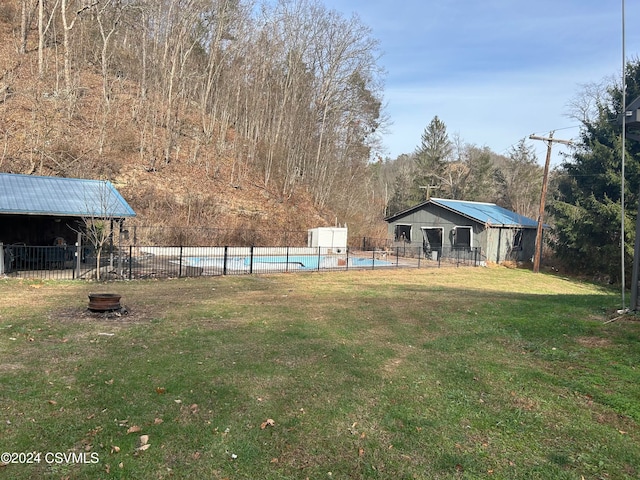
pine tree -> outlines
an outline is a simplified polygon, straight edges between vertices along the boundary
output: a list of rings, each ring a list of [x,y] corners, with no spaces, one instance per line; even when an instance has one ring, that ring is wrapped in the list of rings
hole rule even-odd
[[[621,125],[616,120],[622,112],[622,92],[619,86],[613,85],[607,89],[607,96],[596,102],[597,113],[591,121],[586,115],[582,126],[579,143],[571,155],[560,168],[556,192],[549,205],[554,224],[553,237],[553,246],[558,257],[574,270],[591,274],[607,275],[612,282],[621,280],[621,157]],[[626,183],[625,200],[625,224],[633,226],[638,203],[637,195],[640,177],[640,142],[628,140],[626,145],[625,176]],[[625,74],[627,78],[627,105],[640,94],[640,62],[636,61],[627,65]],[[630,263],[633,252],[634,233],[630,227],[625,233],[625,253]]]

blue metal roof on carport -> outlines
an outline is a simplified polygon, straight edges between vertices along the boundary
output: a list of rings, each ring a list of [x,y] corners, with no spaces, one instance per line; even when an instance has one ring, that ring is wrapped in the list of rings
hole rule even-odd
[[[36,176],[13,174],[0,174],[0,214],[40,215],[113,218],[134,217],[136,214],[113,185],[108,181],[71,178]]]

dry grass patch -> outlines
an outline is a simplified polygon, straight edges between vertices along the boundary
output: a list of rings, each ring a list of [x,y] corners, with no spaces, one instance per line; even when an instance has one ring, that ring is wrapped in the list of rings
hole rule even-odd
[[[586,336],[588,337],[578,337],[574,340],[579,344],[586,347],[595,348],[601,348],[608,347],[612,345],[612,341],[610,338],[600,337],[592,337]]]

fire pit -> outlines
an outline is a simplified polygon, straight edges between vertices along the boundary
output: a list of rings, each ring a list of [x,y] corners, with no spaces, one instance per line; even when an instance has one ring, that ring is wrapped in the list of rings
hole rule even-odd
[[[108,312],[122,309],[121,308],[120,301],[121,295],[110,293],[91,293],[87,296],[89,297],[89,301],[88,310],[95,312]]]

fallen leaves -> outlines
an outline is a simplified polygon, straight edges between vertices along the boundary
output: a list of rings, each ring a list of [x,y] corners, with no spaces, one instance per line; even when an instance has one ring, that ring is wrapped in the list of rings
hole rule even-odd
[[[135,450],[140,451],[146,451],[150,446],[151,445],[147,442],[149,441],[149,436],[147,435],[141,435],[139,438],[139,447]]]
[[[263,431],[267,426],[271,427],[275,426],[275,421],[272,419],[270,418],[263,422],[262,422],[260,427]]]
[[[141,431],[141,427],[136,425],[133,425],[127,429],[127,434],[140,432]]]

